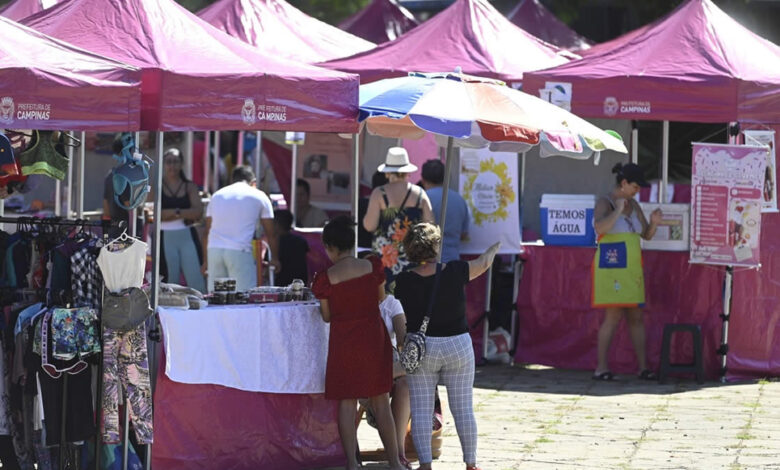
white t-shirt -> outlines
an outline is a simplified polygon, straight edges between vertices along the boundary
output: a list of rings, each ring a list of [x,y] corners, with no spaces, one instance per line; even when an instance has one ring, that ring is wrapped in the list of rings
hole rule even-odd
[[[274,217],[272,203],[266,194],[244,182],[237,182],[216,191],[213,195],[206,211],[206,217],[211,217],[211,226],[208,236],[208,248],[221,248],[242,251],[251,251],[256,226],[259,219],[270,219]]]
[[[142,241],[134,239],[132,244],[122,250],[116,251],[111,251],[105,246],[101,248],[97,259],[97,263],[101,271],[104,281],[105,287],[112,292],[117,292],[132,287],[140,288],[143,284],[146,261],[146,256],[147,244]]]
[[[401,302],[391,294],[388,294],[380,304],[380,312],[389,334],[393,347],[397,347],[397,342],[392,321],[393,317],[404,314],[404,311]]]

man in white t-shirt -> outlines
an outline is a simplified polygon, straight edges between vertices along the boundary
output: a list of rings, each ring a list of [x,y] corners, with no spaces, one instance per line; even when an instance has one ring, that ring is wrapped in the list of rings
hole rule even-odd
[[[274,217],[272,204],[268,196],[262,191],[256,188],[256,178],[250,166],[239,166],[234,169],[232,175],[232,184],[214,192],[206,211],[206,228],[203,243],[207,250],[202,269],[208,279],[209,291],[213,291],[213,280],[223,277],[236,278],[238,291],[245,291],[257,286],[258,282],[255,259],[252,253],[252,244],[258,219],[261,223],[271,249],[271,265],[280,270],[277,239],[274,229]]]

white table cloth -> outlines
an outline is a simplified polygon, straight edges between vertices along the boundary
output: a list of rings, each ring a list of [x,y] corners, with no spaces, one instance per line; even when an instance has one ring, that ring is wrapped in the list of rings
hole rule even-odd
[[[324,393],[325,375],[330,327],[320,316],[318,302],[214,306],[199,310],[183,310],[161,307],[158,311],[163,330],[166,360],[165,373],[173,381],[192,384],[216,384],[247,391],[278,393]]]

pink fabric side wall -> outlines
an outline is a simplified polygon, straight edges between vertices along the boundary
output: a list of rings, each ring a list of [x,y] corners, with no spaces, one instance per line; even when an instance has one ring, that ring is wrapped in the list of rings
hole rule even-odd
[[[595,369],[596,363],[597,332],[603,317],[603,310],[590,308],[591,288],[591,263],[595,249],[589,248],[544,246],[532,248],[521,283],[518,303],[520,332],[516,361],[575,369]],[[643,254],[647,297],[645,315],[648,367],[658,370],[663,329],[665,323],[693,323],[701,325],[703,338],[704,364],[707,377],[714,380],[719,372],[719,357],[714,353],[720,341],[723,268],[688,264],[688,252],[669,252],[647,251]],[[621,374],[635,374],[638,366],[624,321],[616,335],[609,358],[612,371]],[[673,340],[672,362],[690,362],[692,355],[692,343],[686,335],[680,335]]]

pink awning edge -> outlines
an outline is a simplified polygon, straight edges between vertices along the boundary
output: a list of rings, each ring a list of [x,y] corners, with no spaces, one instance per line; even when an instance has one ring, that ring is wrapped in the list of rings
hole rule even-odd
[[[51,130],[119,131],[139,129],[141,102],[140,70],[91,53],[50,37],[5,18],[0,17],[0,105],[0,123],[7,128]]]
[[[510,22],[486,0],[457,0],[453,5],[394,41],[383,44],[370,51],[347,58],[326,62],[320,65],[333,69],[360,74],[363,83],[405,75],[409,72],[433,72],[452,71],[459,66],[465,74],[501,79],[511,84],[520,82],[525,72],[567,63],[572,55],[527,33]]]
[[[359,77],[269,56],[211,26],[171,0],[65,0],[54,7],[26,19],[24,23],[39,30],[87,49],[143,69],[143,101],[142,130],[288,130],[322,132],[354,132],[356,128]]]
[[[284,0],[220,0],[198,12],[198,16],[218,29],[255,47],[267,54],[294,60],[310,64],[348,56],[375,48],[375,44],[307,15]]]
[[[742,26],[719,9],[709,0],[689,0],[667,17],[616,40],[618,46],[596,45],[598,51],[587,55],[583,59],[556,67],[526,74],[523,90],[536,95],[551,82],[571,85],[571,110],[577,115],[594,118],[604,118],[701,122],[725,122],[732,121],[774,123],[780,122],[780,47],[758,36]]]

